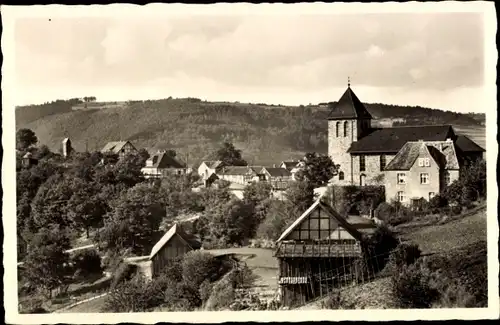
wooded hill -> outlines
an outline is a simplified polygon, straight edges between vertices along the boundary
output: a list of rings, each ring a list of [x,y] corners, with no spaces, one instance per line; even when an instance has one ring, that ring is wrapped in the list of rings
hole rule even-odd
[[[326,118],[329,108],[325,105],[313,105],[293,107],[277,105],[207,102],[195,98],[175,99],[170,99],[126,102],[123,107],[116,106],[100,110],[71,111],[71,107],[77,104],[74,100],[60,100],[40,105],[16,107],[16,128],[31,128],[36,134],[40,143],[48,145],[51,150],[58,151],[63,138],[69,136],[76,151],[93,150],[100,150],[108,141],[129,140],[138,148],[144,147],[151,151],[158,149],[175,149],[180,157],[190,164],[195,164],[212,152],[224,141],[232,141],[237,148],[242,149],[244,158],[251,164],[271,164],[290,159],[302,157],[305,152],[313,151],[325,153],[327,149],[327,122]],[[379,104],[365,104],[375,119],[402,118],[406,120],[405,124],[446,124],[483,127],[484,114],[463,114],[428,108]]]

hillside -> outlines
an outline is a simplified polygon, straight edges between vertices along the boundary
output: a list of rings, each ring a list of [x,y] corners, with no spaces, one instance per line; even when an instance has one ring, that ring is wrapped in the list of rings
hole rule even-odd
[[[54,151],[59,150],[61,140],[68,135],[77,151],[101,149],[107,141],[130,139],[137,147],[144,147],[150,150],[173,148],[177,150],[181,158],[188,159],[188,163],[196,163],[210,153],[224,140],[232,141],[237,147],[243,149],[243,154],[250,163],[267,164],[278,163],[282,160],[301,157],[307,151],[327,152],[327,118],[328,106],[309,106],[291,107],[275,105],[203,102],[197,99],[170,99],[128,102],[121,105],[111,105],[104,109],[74,111],[70,109],[76,104],[69,101],[58,101],[41,105],[18,107],[16,111],[16,126],[30,128],[36,133],[41,143],[47,144]],[[409,107],[379,104],[365,104],[375,119],[403,118],[410,124],[453,124],[482,129],[481,122],[467,115],[419,107]]]

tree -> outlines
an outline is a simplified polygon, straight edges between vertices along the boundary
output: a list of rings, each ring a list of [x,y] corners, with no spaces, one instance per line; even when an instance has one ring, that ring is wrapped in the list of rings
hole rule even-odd
[[[270,199],[267,208],[265,212],[265,218],[259,226],[257,231],[257,235],[259,238],[271,240],[277,240],[281,234],[292,222],[296,220],[295,215],[291,211],[291,206],[290,202],[277,200],[278,199]]]
[[[30,146],[35,145],[38,141],[38,140],[35,134],[31,129],[24,128],[17,130],[16,137],[16,145],[17,149],[21,150],[25,150],[29,148]]]
[[[176,151],[172,149],[169,149],[165,151],[165,154],[168,156],[175,158],[177,155]]]
[[[291,183],[289,187],[285,193],[285,196],[291,205],[290,212],[296,219],[304,212],[313,204],[314,200],[314,189],[311,183],[307,181],[297,181]]]
[[[161,199],[158,189],[144,183],[135,186],[122,193],[120,197],[115,201],[111,203],[112,211],[105,216],[103,230],[98,234],[99,241],[103,243],[106,249],[113,251],[118,251],[127,248],[133,249],[132,252],[141,254],[148,253],[155,242],[155,236],[166,210],[161,203]]]
[[[307,181],[311,183],[313,187],[320,187],[325,185],[329,182],[331,178],[337,175],[339,166],[334,164],[334,163],[328,155],[323,155],[315,153],[307,153],[304,158],[304,166],[297,172],[296,177],[299,180]]]
[[[39,189],[32,203],[33,214],[35,223],[38,227],[48,227],[52,225],[58,225],[63,228],[71,226],[73,222],[68,214],[68,202],[73,194],[72,189],[71,179],[65,178],[63,175],[57,174],[50,177]]]
[[[146,149],[142,148],[138,151],[138,152],[142,159],[145,161],[150,158],[150,154],[149,153]]]
[[[69,260],[69,256],[64,251],[70,247],[70,243],[68,237],[57,227],[44,227],[36,234],[30,244],[28,253],[25,261],[26,277],[34,286],[40,288],[45,296],[50,299],[52,296],[52,291],[65,283],[65,278],[68,274],[68,269],[66,266]]]
[[[106,214],[108,207],[105,201],[98,196],[99,190],[98,184],[90,183],[90,184],[79,179],[75,179],[73,191],[73,194],[68,202],[68,210],[70,218],[74,221],[76,225],[86,230],[87,239],[89,236],[89,231],[91,227],[97,227],[102,223],[103,217]]]
[[[242,159],[241,150],[236,149],[233,144],[228,142],[224,142],[221,148],[216,151],[212,157],[217,160],[221,160],[225,165],[230,166],[246,166],[247,162]]]
[[[269,183],[265,182],[254,182],[244,188],[243,197],[243,201],[250,203],[256,206],[261,202],[271,197],[272,187]]]

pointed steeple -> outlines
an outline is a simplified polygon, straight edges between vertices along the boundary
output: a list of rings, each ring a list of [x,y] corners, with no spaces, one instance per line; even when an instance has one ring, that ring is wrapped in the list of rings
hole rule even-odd
[[[358,98],[352,90],[350,86],[350,78],[348,78],[348,86],[346,90],[342,96],[337,103],[333,105],[332,109],[329,114],[328,118],[329,120],[342,119],[372,119],[371,115],[363,104]]]

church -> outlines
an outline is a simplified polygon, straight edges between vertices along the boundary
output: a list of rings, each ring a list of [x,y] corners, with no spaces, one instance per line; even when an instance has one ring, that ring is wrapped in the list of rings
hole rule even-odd
[[[350,87],[350,82],[347,89],[336,104],[332,106],[328,116],[328,154],[336,164],[340,165],[338,174],[331,180],[331,185],[384,185],[386,189],[386,200],[395,199],[402,202],[409,202],[412,198],[421,197],[428,199],[437,193],[447,184],[458,178],[460,171],[469,161],[481,159],[485,150],[466,136],[457,134],[451,125],[429,125],[379,128],[372,126],[372,116]],[[429,172],[432,167],[437,168],[437,172]]]

